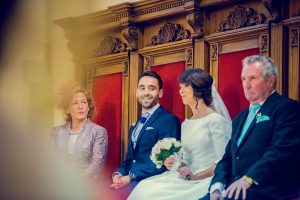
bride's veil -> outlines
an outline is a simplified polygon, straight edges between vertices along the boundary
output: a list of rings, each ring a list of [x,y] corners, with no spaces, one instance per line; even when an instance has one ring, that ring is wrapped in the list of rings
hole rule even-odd
[[[226,122],[227,122],[228,130],[231,130],[227,132],[231,134],[232,126],[231,127],[232,121],[229,114],[227,109],[222,99],[216,89],[213,83],[212,88],[212,96],[213,98],[212,105],[215,111],[224,117]]]

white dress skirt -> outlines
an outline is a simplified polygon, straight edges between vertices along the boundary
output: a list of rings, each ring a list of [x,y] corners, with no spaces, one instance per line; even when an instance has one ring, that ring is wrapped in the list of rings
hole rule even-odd
[[[212,113],[202,118],[196,119],[186,119],[182,124],[181,128],[182,134],[181,138],[183,154],[183,162],[189,166],[193,174],[195,174],[207,169],[220,160],[223,155],[231,133],[229,133],[230,128],[223,117],[217,113]],[[137,185],[128,198],[128,200],[197,200],[207,194],[209,185],[212,177],[207,178],[203,180],[186,180],[183,178],[176,172],[167,171],[167,172],[143,180]]]

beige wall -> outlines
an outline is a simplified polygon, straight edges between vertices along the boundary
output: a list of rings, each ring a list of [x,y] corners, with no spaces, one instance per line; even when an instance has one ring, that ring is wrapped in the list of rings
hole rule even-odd
[[[74,80],[74,64],[72,60],[72,56],[67,46],[67,41],[63,29],[54,23],[55,20],[67,17],[77,16],[104,9],[108,6],[122,2],[114,0],[109,1],[89,0],[29,0],[25,1],[18,1],[15,12],[12,13],[8,21],[8,25],[5,30],[6,34],[3,55],[3,59],[1,63],[0,80],[0,96],[1,110],[4,110],[4,117],[14,119],[18,126],[23,127],[30,128],[34,127],[45,134],[50,132],[50,127],[64,122],[59,111],[55,110],[53,104],[55,95],[59,87],[68,82]]]

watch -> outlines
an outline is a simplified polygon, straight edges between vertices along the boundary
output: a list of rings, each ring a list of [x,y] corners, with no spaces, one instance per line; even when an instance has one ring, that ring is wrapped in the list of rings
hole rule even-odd
[[[129,175],[128,175],[130,179],[130,182],[134,181],[136,178],[136,176],[130,171],[129,170]]]

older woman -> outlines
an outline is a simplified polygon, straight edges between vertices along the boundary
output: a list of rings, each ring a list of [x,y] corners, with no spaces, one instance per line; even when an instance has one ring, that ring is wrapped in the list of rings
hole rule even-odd
[[[52,143],[58,148],[68,155],[73,160],[78,161],[80,169],[81,169],[84,176],[93,177],[97,177],[104,165],[107,152],[108,138],[106,129],[90,121],[94,108],[91,98],[85,90],[81,89],[71,89],[73,90],[64,91],[62,95],[58,106],[66,115],[66,123],[62,125],[55,127],[52,132]]]

